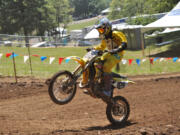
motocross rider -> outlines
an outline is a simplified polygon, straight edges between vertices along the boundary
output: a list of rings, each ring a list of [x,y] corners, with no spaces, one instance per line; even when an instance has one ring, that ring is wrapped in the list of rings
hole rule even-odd
[[[112,79],[111,72],[112,68],[121,61],[124,54],[124,49],[128,48],[127,47],[127,40],[125,36],[122,32],[114,30],[112,30],[112,25],[110,21],[106,18],[101,18],[103,19],[100,19],[98,24],[94,26],[98,31],[101,39],[101,43],[97,46],[92,49],[101,50],[103,50],[102,51],[106,49],[108,50],[108,53],[104,53],[101,57],[101,61],[105,61],[103,66],[104,76],[104,80],[105,88],[103,91],[104,94],[109,97],[110,95],[111,97],[111,85],[110,80]],[[83,88],[87,86],[88,80],[88,72],[84,72],[83,74],[83,78],[79,85],[80,88]]]

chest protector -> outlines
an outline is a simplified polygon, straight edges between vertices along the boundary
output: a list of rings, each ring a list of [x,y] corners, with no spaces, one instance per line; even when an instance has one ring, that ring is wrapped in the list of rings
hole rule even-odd
[[[112,37],[107,39],[103,39],[106,41],[104,43],[106,44],[106,48],[109,50],[115,49],[119,47],[124,40],[126,41],[126,39],[123,33],[118,31],[113,31],[112,33]]]

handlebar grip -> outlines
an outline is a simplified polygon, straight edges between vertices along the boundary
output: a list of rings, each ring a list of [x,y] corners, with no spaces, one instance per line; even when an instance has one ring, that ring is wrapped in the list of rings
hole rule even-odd
[[[86,48],[87,53],[88,52],[92,50],[94,48]]]
[[[103,53],[103,51],[99,50],[98,54],[100,57]]]

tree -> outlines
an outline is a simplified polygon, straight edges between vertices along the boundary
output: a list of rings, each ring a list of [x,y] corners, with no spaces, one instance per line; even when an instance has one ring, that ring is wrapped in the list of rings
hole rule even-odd
[[[55,38],[56,42],[58,37],[60,41],[64,33],[65,28],[67,27],[68,23],[72,21],[72,16],[73,8],[70,7],[69,0],[50,0],[51,2],[51,4],[55,11],[55,17],[56,25],[51,32],[51,35],[56,35]],[[62,32],[61,30],[62,26],[64,28]],[[57,30],[57,28],[58,27],[61,29]],[[56,36],[60,35],[59,36],[59,37]]]
[[[103,10],[108,7],[109,7],[109,4],[111,0],[70,0],[71,6],[72,7],[74,8],[73,17],[84,18],[86,18],[91,15],[96,15],[98,14]]]
[[[37,24],[36,28],[37,32],[37,35],[41,36],[44,35],[45,31],[49,31],[53,29],[56,25],[55,14],[55,10],[52,5],[48,2],[46,5],[43,6],[45,7],[39,8],[40,13],[39,16],[39,20],[37,20]]]
[[[89,3],[88,7],[90,7],[88,9],[90,10],[88,11],[90,16],[92,14],[93,16],[93,14],[96,15],[100,13],[100,12],[106,8],[110,7],[109,6],[110,1],[108,0],[97,0],[99,1],[95,0],[90,0]]]
[[[73,11],[73,8],[71,8],[68,0],[52,0],[52,4],[54,8],[56,13],[55,12],[56,18],[57,26],[60,26],[60,24],[63,24],[65,28],[69,22],[72,21],[72,15],[71,15]]]
[[[170,11],[179,1],[180,0],[170,0],[172,1],[166,0],[161,0],[157,1],[153,0],[120,0],[112,0],[111,4],[110,5],[112,11],[109,15],[109,16],[111,19],[115,19],[125,17],[131,17],[137,15],[148,14],[161,13]],[[120,8],[121,10],[120,12],[116,9]]]
[[[172,1],[166,0],[161,0],[157,1],[151,0],[147,0],[145,6],[145,12],[148,13],[159,13],[168,12],[180,1],[178,0],[170,0]]]
[[[110,12],[109,16],[111,19],[115,19],[125,17],[130,17],[134,16],[138,14],[143,14],[144,12],[144,5],[146,0],[132,0],[134,1],[128,0],[112,0],[110,7],[112,12]],[[120,10],[120,11],[118,10],[119,8]]]
[[[12,34],[18,31],[19,27],[19,25],[16,19],[14,18],[17,18],[10,13],[15,13],[13,9],[13,4],[11,0],[1,0],[0,3],[0,25],[1,27],[0,32],[6,34]],[[17,27],[14,27],[15,26]]]
[[[27,47],[29,44],[28,34],[29,35],[31,35],[34,30],[38,30],[41,34],[47,29],[51,27],[54,25],[52,16],[50,17],[49,15],[51,14],[50,9],[48,6],[48,1],[46,0],[1,0],[0,11],[0,18],[1,32],[11,34],[17,33],[21,33],[21,32],[25,35],[25,39],[26,45]]]
[[[75,8],[74,9],[73,16],[76,17],[82,17],[86,16],[86,15],[88,12],[88,0],[70,0],[71,5],[70,3],[71,7]]]

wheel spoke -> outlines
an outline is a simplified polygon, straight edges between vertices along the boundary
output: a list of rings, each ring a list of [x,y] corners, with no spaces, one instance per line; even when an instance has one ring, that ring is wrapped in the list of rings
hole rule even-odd
[[[53,80],[50,85],[49,88],[49,93],[51,98],[55,103],[59,104],[63,104],[70,101],[73,98],[76,91],[76,84],[71,85],[69,84],[72,84],[73,78],[71,73],[67,71],[63,71],[65,72],[59,72],[56,77],[55,75],[54,78],[51,80]]]
[[[115,97],[113,98],[115,102],[114,104],[108,104],[106,112],[108,120],[113,124],[121,124],[123,123],[128,119],[130,111],[129,106],[129,105],[126,99],[120,96]]]

